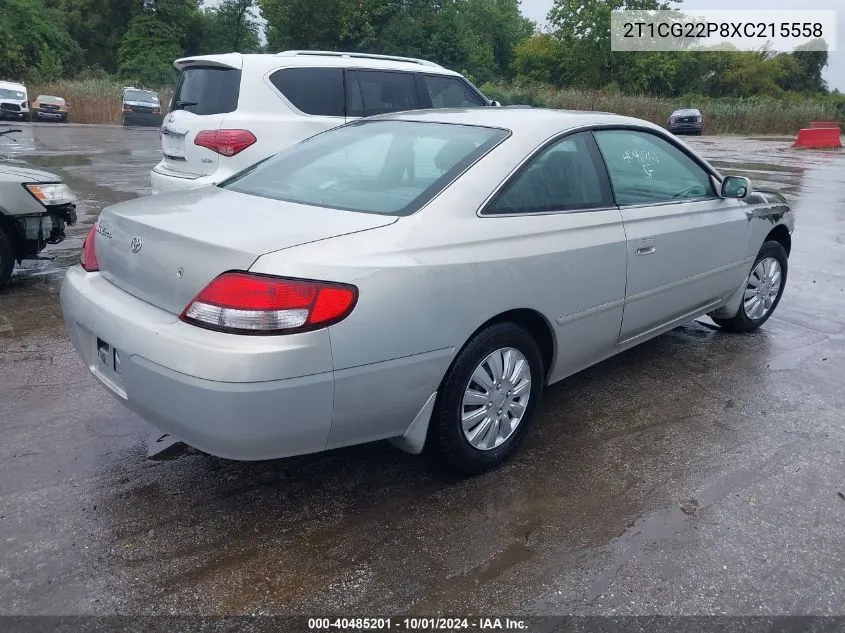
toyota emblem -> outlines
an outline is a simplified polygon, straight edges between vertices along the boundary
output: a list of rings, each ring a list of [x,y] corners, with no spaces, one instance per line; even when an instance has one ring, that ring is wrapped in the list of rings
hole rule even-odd
[[[130,249],[132,253],[138,253],[142,248],[142,242],[140,238],[134,236],[130,243]]]

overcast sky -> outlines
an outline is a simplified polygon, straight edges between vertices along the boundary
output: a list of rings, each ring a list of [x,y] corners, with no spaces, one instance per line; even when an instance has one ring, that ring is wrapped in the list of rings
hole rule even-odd
[[[675,4],[679,7],[698,10],[720,10],[724,9],[751,10],[809,10],[818,9],[837,10],[837,51],[829,53],[829,63],[824,73],[824,77],[831,89],[836,88],[845,93],[845,51],[841,50],[845,47],[845,5],[842,0],[684,0],[683,4]],[[522,13],[542,26],[546,25],[546,17],[554,0],[522,0]]]

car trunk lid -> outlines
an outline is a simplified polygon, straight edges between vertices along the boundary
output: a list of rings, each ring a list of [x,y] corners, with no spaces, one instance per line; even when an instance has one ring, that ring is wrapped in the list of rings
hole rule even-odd
[[[398,218],[310,206],[268,199],[211,187],[139,199],[107,208],[100,216],[95,248],[101,274],[110,282],[133,295],[168,312],[179,314],[198,293],[217,275],[230,270],[248,270],[257,258],[264,254],[324,239],[392,224]]]
[[[192,178],[213,174],[218,168],[220,157],[215,151],[195,144],[196,135],[203,130],[217,130],[221,128],[226,114],[233,112],[237,107],[240,88],[242,57],[239,53],[215,56],[180,59],[174,65],[180,72],[180,77],[171,102],[171,113],[164,119],[161,138],[163,158],[167,170],[174,175]]]

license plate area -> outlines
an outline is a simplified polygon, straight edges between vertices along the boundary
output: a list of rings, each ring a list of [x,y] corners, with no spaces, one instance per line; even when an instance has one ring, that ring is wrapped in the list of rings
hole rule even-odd
[[[162,135],[163,152],[168,158],[183,159],[185,158],[185,135],[165,130]]]
[[[123,378],[121,372],[121,358],[120,353],[117,349],[107,342],[95,336],[94,362],[92,369],[93,373],[107,386],[113,391],[122,397],[126,399],[126,393],[124,387]]]

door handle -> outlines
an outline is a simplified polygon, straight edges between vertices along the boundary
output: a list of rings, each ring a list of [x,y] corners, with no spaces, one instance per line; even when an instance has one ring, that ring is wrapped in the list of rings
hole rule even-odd
[[[651,254],[656,251],[656,246],[644,246],[636,249],[636,256],[642,256]]]

